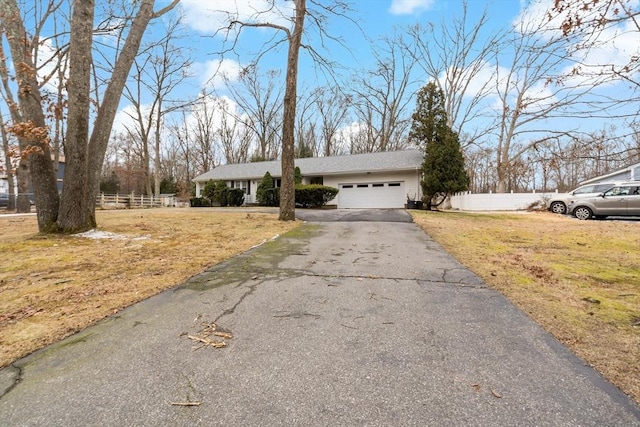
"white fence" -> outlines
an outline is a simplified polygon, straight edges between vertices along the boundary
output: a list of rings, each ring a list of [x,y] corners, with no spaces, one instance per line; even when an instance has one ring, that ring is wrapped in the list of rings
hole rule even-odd
[[[557,194],[557,192],[552,192],[536,193],[535,191],[531,193],[484,193],[480,194],[464,193],[458,193],[450,197],[448,208],[464,211],[510,211],[525,210],[535,205],[544,206],[546,199]]]
[[[162,207],[172,207],[177,206],[177,198],[174,196],[163,196],[157,197],[131,194],[127,195],[117,194],[110,195],[104,194],[97,195],[96,203],[96,207],[103,209],[118,209],[139,208]]]

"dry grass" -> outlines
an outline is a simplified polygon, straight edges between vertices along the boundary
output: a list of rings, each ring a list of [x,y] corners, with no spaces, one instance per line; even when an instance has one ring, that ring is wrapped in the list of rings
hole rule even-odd
[[[459,260],[484,279],[487,284],[501,292],[541,325],[625,392],[640,402],[640,277],[640,222],[626,221],[581,221],[549,213],[507,214],[480,214],[445,212],[414,212],[414,220],[429,234]]]
[[[97,212],[99,230],[115,233],[123,239],[94,239],[69,236],[51,236],[38,234],[35,216],[19,217],[0,215],[0,338],[0,367],[46,345],[57,341],[127,306],[181,283],[187,278],[294,227],[296,223],[278,221],[275,214],[238,212],[233,210],[221,212],[208,209],[156,209]]]

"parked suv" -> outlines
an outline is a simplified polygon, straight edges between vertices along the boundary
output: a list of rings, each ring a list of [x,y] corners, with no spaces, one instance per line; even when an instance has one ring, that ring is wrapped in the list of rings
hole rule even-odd
[[[585,198],[575,198],[571,200],[567,210],[577,218],[581,220],[585,220],[593,218],[603,218],[609,216],[640,216],[640,181],[633,181],[619,184],[596,196]]]
[[[613,187],[617,183],[611,182],[607,183],[601,183],[584,185],[568,193],[560,193],[555,195],[547,201],[547,209],[558,214],[566,214],[569,203],[573,198],[579,198],[595,196]]]

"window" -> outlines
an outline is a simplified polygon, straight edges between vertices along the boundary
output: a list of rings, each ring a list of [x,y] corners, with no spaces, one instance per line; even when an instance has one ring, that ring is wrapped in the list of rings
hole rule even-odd
[[[398,183],[389,183],[388,186],[391,187],[398,187],[402,184]]]
[[[595,185],[588,185],[590,186],[585,186],[575,190],[573,194],[581,194],[592,193],[597,191]]]
[[[611,188],[612,184],[597,184],[599,185],[595,185],[595,188],[593,192],[603,192]]]
[[[376,183],[372,184],[372,187],[376,188],[379,187],[384,187],[384,184],[382,183]]]
[[[353,185],[342,185],[342,188],[353,188]]]
[[[243,192],[246,194],[250,194],[249,190],[250,188],[250,186],[249,181],[233,181],[231,187],[234,188],[240,188],[245,191]]]
[[[368,188],[368,184],[359,184],[358,183],[357,188]]]
[[[605,196],[624,196],[629,195],[632,188],[633,187],[626,186],[624,187],[615,187],[611,189],[605,193]]]

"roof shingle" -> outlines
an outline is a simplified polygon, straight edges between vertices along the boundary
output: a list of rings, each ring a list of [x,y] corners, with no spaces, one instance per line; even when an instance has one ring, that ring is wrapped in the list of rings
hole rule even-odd
[[[422,166],[423,154],[421,150],[406,150],[400,151],[383,152],[326,157],[295,159],[295,165],[299,167],[304,176],[316,176],[350,174],[374,172],[413,170]],[[281,177],[281,160],[274,161],[221,165],[193,179],[197,182],[206,182],[210,180],[237,180],[260,179],[268,172],[275,177]]]

